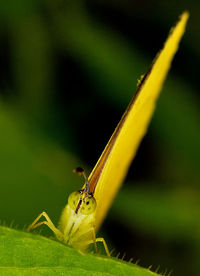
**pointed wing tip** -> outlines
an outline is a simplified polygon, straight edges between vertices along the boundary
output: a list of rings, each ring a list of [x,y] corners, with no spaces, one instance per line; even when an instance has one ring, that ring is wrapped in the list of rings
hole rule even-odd
[[[180,21],[184,22],[182,23],[185,24],[186,24],[190,15],[188,11],[184,11],[180,16]]]
[[[174,41],[176,43],[177,47],[176,51],[177,51],[179,42],[180,42],[181,38],[183,35],[185,31],[187,22],[190,15],[188,11],[184,11],[179,17],[178,21],[177,22],[171,29],[169,33],[168,39],[166,40],[165,44],[167,44],[169,40]]]
[[[183,12],[180,17],[183,18],[185,18],[187,20],[189,17],[190,16],[189,11],[188,12],[187,10]]]
[[[185,30],[185,27],[189,18],[190,15],[188,11],[184,11],[179,17],[179,20],[177,25],[182,25]]]

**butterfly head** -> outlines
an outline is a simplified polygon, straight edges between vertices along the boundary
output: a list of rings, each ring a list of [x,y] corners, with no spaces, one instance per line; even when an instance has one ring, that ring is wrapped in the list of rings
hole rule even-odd
[[[79,175],[83,175],[85,182],[84,188],[82,190],[73,192],[69,195],[68,199],[68,203],[70,207],[74,210],[76,214],[79,213],[85,215],[89,215],[93,213],[95,211],[96,207],[96,201],[92,193],[89,193],[89,183],[87,178],[85,174],[83,169],[79,167],[74,170],[75,173],[76,171]]]
[[[68,203],[70,207],[74,210],[76,214],[79,213],[84,214],[82,215],[87,215],[91,214],[95,211],[96,207],[96,201],[92,194],[85,193],[84,190],[79,190],[81,191],[76,191],[70,194],[68,199]]]

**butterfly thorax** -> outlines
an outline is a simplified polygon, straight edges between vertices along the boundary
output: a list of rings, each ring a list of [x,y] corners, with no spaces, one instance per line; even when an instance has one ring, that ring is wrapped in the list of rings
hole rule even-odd
[[[63,242],[79,249],[82,250],[87,247],[87,241],[93,240],[94,231],[95,223],[95,219],[96,201],[92,194],[89,194],[83,190],[74,192],[70,195],[68,199],[68,203],[65,207],[61,215],[59,223],[58,228],[61,232],[63,234],[62,241]]]

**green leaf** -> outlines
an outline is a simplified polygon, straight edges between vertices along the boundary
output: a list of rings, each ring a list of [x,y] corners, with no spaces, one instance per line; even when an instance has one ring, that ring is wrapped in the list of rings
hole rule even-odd
[[[76,250],[72,248],[50,239],[41,236],[19,231],[4,227],[0,227],[0,275],[8,276],[17,275],[58,275],[88,275],[99,275],[128,275],[143,276],[158,275],[149,270],[140,267],[136,265],[112,258],[80,253]]]

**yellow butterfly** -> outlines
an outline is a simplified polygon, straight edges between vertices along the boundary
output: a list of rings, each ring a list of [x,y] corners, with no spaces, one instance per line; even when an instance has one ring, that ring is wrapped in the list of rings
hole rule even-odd
[[[96,238],[96,232],[99,228],[124,178],[131,162],[135,155],[141,141],[147,130],[148,125],[153,114],[158,96],[171,64],[172,59],[178,48],[179,42],[184,32],[189,15],[186,11],[181,16],[179,21],[176,26],[172,29],[169,36],[162,49],[153,62],[152,66],[139,82],[136,92],[109,141],[88,179],[81,167],[74,170],[85,177],[85,183],[82,189],[69,195],[68,202],[63,211],[57,229],[45,211],[41,213],[28,228],[28,230],[33,229],[45,223],[54,233],[57,239],[82,251],[83,251],[93,242],[96,248],[96,242],[103,242],[107,255],[109,255],[109,251],[104,238]],[[47,220],[38,222],[42,216]]]

